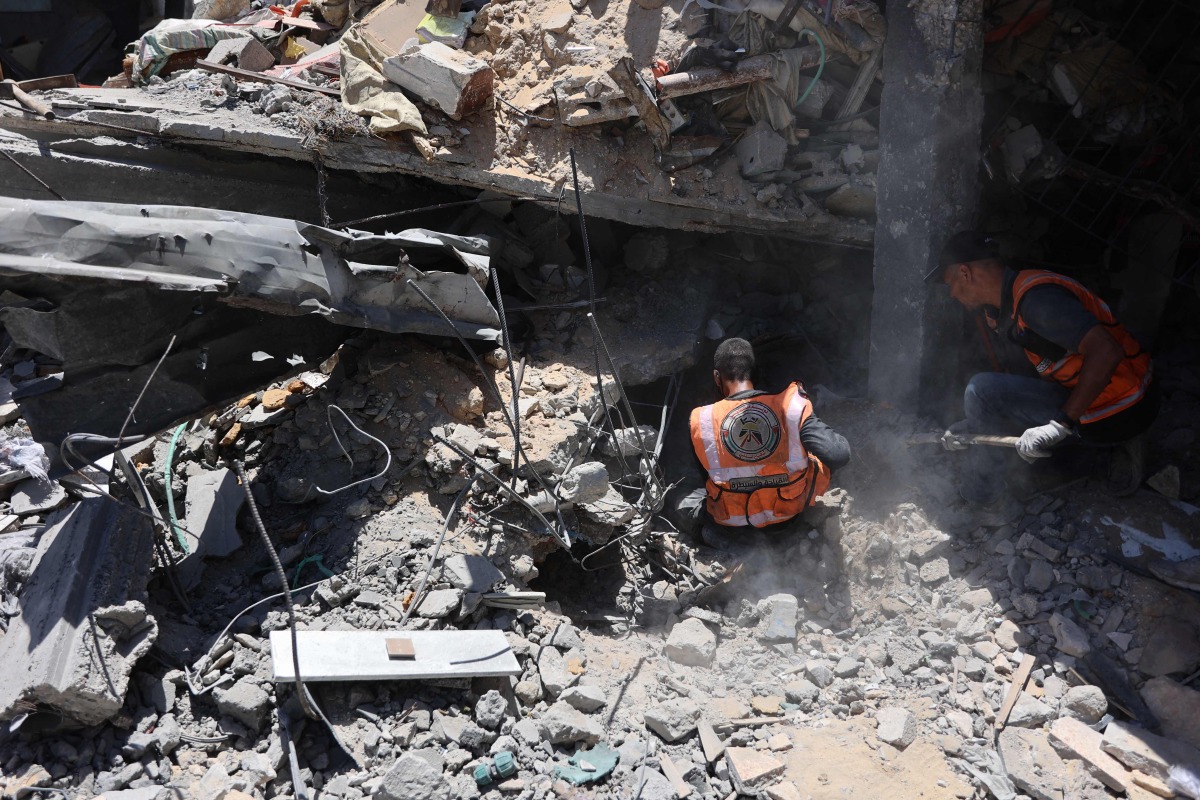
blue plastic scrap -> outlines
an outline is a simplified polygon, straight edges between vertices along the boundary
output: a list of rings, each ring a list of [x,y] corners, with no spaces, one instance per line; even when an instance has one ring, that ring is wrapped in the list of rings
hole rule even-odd
[[[599,782],[611,774],[619,761],[619,752],[604,745],[598,745],[590,750],[577,752],[568,759],[568,765],[560,765],[555,768],[553,775],[577,786]]]

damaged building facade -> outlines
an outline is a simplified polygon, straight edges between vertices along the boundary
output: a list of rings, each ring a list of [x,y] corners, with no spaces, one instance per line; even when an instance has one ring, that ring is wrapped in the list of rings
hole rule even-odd
[[[1195,136],[1199,11],[1188,4],[1054,0],[488,0],[134,3],[139,13],[47,0],[16,11],[0,6],[0,512],[0,794],[120,800],[559,798],[1200,798],[1200,462],[1195,457],[1200,406]],[[926,279],[951,234],[969,227],[989,232],[1010,264],[1057,270],[1098,293],[1152,355],[1162,408],[1147,436],[1139,490],[1121,497],[1104,487],[1112,449],[1079,448],[1031,468],[1015,458],[1002,476],[1021,507],[1004,525],[965,523],[956,486],[967,456],[926,445],[962,414],[963,387],[976,371],[1030,373],[1030,366]],[[854,456],[786,537],[741,531],[719,539],[687,529],[675,506],[703,477],[689,438],[688,409],[713,402],[712,353],[729,336],[754,343],[759,389],[802,381],[819,417],[847,438]],[[53,15],[78,22],[68,38]]]

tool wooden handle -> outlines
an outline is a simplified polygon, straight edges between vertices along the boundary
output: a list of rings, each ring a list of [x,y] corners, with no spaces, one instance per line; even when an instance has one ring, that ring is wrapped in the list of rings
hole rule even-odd
[[[51,120],[55,118],[55,114],[51,107],[43,102],[32,97],[22,89],[15,82],[7,81],[10,84],[14,98],[19,101],[22,105],[46,119]]]
[[[1019,440],[1017,436],[1009,436],[974,434],[961,434],[955,437],[966,444],[995,446],[1015,448]],[[929,433],[927,434],[914,434],[906,440],[908,445],[925,444],[941,444],[942,433]]]

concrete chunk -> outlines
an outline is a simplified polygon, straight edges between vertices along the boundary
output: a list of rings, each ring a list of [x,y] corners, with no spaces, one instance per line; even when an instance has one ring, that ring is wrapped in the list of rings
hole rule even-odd
[[[769,641],[796,641],[796,623],[798,611],[798,599],[791,594],[781,593],[769,597],[764,601],[768,608],[768,615],[764,624],[763,639]]]
[[[1172,766],[1179,766],[1200,774],[1200,751],[1186,743],[1167,739],[1126,723],[1112,722],[1106,727],[1102,742],[1103,750],[1130,769],[1144,772],[1165,781]]]
[[[1083,760],[1091,774],[1107,786],[1119,793],[1125,793],[1128,787],[1129,779],[1128,771],[1115,759],[1102,750],[1102,735],[1077,719],[1069,718],[1060,718],[1051,724],[1049,730],[1050,743],[1061,753]]]
[[[1184,686],[1169,678],[1157,677],[1147,681],[1140,689],[1141,696],[1150,710],[1160,723],[1163,735],[1186,742],[1194,747],[1200,748],[1200,692]]]
[[[701,710],[697,704],[688,698],[663,701],[645,712],[644,720],[647,726],[667,742],[675,742],[689,737],[696,729]]]
[[[27,702],[53,706],[67,718],[85,725],[96,725],[117,713],[123,704],[133,666],[154,643],[158,625],[145,611],[146,584],[152,560],[153,534],[146,518],[101,498],[89,499],[53,515],[40,539],[29,579],[19,599],[20,616],[14,618],[0,643],[0,664],[4,664],[4,679],[0,681],[0,719],[9,719],[21,712]]]
[[[735,146],[735,153],[738,157],[742,176],[747,178],[784,169],[787,150],[787,142],[773,130],[767,120],[761,120],[742,135]]]
[[[275,60],[269,51],[253,37],[220,40],[211,50],[205,59],[210,62],[220,64],[232,64],[238,68],[255,72],[261,72],[275,65]]]
[[[495,74],[487,63],[466,53],[449,47],[439,42],[433,42],[413,48],[383,61],[382,72],[391,81],[410,91],[456,120],[473,113],[491,107],[492,103]]]
[[[18,483],[10,498],[12,513],[20,517],[48,512],[62,505],[67,499],[66,491],[56,482],[33,479],[28,479]]]
[[[1064,762],[1051,747],[1044,732],[1017,728],[1006,728],[999,734],[998,749],[1009,777],[1014,784],[1036,800],[1063,800],[1062,779],[1064,772]]]
[[[878,723],[877,734],[881,740],[900,749],[908,747],[916,738],[918,730],[916,716],[907,709],[894,707],[881,709],[877,712],[876,717]]]
[[[180,561],[179,574],[186,588],[193,588],[199,584],[203,570],[203,559],[210,557],[226,557],[241,547],[242,541],[236,527],[237,516],[245,499],[244,491],[232,470],[223,468],[215,471],[207,471],[193,476],[187,481],[186,512],[182,532],[191,552]]]
[[[443,567],[443,576],[452,586],[470,592],[488,592],[495,584],[504,580],[503,574],[486,558],[476,555],[455,554],[446,558]]]
[[[1057,612],[1050,617],[1049,624],[1056,637],[1056,646],[1063,654],[1081,658],[1087,655],[1091,649],[1089,638],[1086,632],[1075,623]]]
[[[756,789],[761,788],[785,771],[785,764],[771,756],[754,749],[743,747],[727,748],[725,753],[731,779],[739,794],[756,795]]]
[[[665,653],[671,661],[687,666],[709,667],[716,653],[716,636],[704,623],[696,619],[687,619],[675,625],[666,643]]]

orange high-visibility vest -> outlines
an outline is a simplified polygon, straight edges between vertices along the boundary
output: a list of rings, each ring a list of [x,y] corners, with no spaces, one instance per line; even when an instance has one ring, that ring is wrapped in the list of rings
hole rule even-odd
[[[829,487],[829,471],[816,456],[807,453],[800,440],[800,428],[812,413],[812,404],[797,383],[792,383],[781,393],[720,402],[692,410],[690,421],[691,438],[695,452],[708,473],[706,508],[716,523],[723,525],[762,527],[791,519],[800,513]]]
[[[1079,420],[1082,425],[1109,417],[1130,407],[1142,399],[1152,378],[1152,365],[1149,353],[1143,352],[1139,343],[1116,319],[1106,303],[1076,281],[1052,272],[1040,270],[1026,270],[1018,273],[1013,286],[1013,317],[1018,328],[1017,342],[1028,327],[1018,312],[1021,299],[1027,291],[1036,286],[1051,284],[1068,289],[1122,347],[1125,354],[1105,389],[1097,396]],[[1040,375],[1071,389],[1077,384],[1084,357],[1077,353],[1067,353],[1056,359],[1024,347],[1027,356]]]

